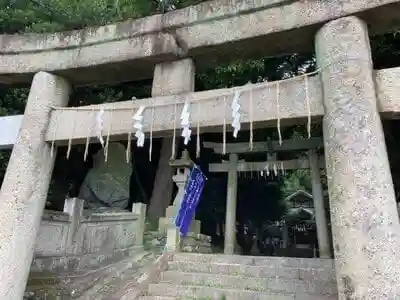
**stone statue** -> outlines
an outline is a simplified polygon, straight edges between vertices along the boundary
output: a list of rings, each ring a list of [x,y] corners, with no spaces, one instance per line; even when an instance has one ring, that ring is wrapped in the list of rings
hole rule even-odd
[[[93,167],[88,173],[80,190],[79,197],[80,198],[85,200],[85,208],[92,209],[98,209],[103,210],[106,208],[114,210],[124,209],[128,206],[129,198],[130,177],[132,172],[131,164],[126,163],[126,149],[121,143],[110,143],[108,149],[108,157],[107,162],[105,162],[104,153],[104,149],[99,150],[93,157]]]

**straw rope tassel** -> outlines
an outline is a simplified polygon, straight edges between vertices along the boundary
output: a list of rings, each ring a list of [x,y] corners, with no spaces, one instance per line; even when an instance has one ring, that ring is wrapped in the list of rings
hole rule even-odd
[[[153,101],[151,113],[151,120],[150,133],[150,137],[149,154],[149,160],[151,163],[152,159],[152,155],[153,139],[153,132],[154,120],[154,116],[155,106],[154,101]]]
[[[88,127],[88,131],[85,145],[84,158],[84,162],[86,162],[88,154],[89,145],[92,129],[93,124],[90,124],[92,125]],[[95,119],[95,112],[93,107],[92,112],[92,119]]]
[[[106,139],[106,143],[104,152],[105,156],[105,161],[106,163],[108,159],[108,155],[109,143],[110,137],[112,126],[112,122],[114,109],[115,107],[115,103],[113,103],[113,107],[110,111],[109,115],[109,119],[108,130]]]
[[[249,113],[250,123],[250,130],[249,147],[251,152],[253,149],[253,91],[251,87],[249,94],[250,93],[249,101],[250,101],[249,105],[250,115]]]
[[[225,156],[226,152],[226,112],[227,100],[225,95],[224,98],[224,108],[223,115],[224,113],[223,124],[223,153]]]
[[[282,139],[280,125],[280,107],[279,103],[280,85],[280,81],[277,81],[276,84],[276,102],[277,120],[277,128],[279,140],[279,145],[282,145]]]
[[[307,74],[304,75],[305,93],[307,108],[307,114],[308,112],[307,119],[308,117],[307,124],[307,130],[309,140],[311,137],[311,112],[309,94],[308,76]]]
[[[134,106],[132,106],[131,115],[131,124],[130,129],[128,135],[127,147],[126,152],[126,160],[127,164],[129,163],[130,159],[131,152],[132,134],[133,127],[135,122],[133,118],[134,114]]]
[[[274,82],[267,82],[264,84],[258,84],[255,88],[263,88],[270,87],[275,83],[277,96],[276,94],[277,123],[280,146],[282,144],[282,140],[280,126],[279,103],[279,90],[281,82],[287,82],[299,79],[300,78],[304,78],[305,84],[305,88],[308,113],[308,137],[311,138],[311,113],[309,89],[308,77],[319,73],[325,69],[335,64],[331,63],[313,71],[302,75]],[[68,111],[90,111],[94,109],[88,106],[84,107],[59,107],[53,106],[52,108],[53,110]],[[67,154],[68,159],[71,149],[72,138],[75,128],[75,120],[74,122],[74,128],[72,131],[71,136],[69,140]],[[361,60],[357,58],[349,58],[341,61],[341,62],[352,61],[357,61],[360,63],[370,63],[369,61]],[[114,108],[111,110],[125,111],[132,108],[121,107]],[[172,104],[163,103],[156,106],[159,107],[164,107]],[[54,143],[55,137],[52,143],[52,152],[54,152]],[[152,114],[154,117],[154,110],[155,104],[153,101],[153,110]],[[151,154],[152,148],[152,141],[150,147],[149,151]],[[101,108],[96,108],[95,111],[100,111]],[[56,135],[57,130],[53,133]],[[152,129],[151,131],[151,138],[152,136]],[[109,108],[104,110],[110,110]],[[152,120],[153,125],[154,120]],[[150,159],[151,162],[151,156]]]
[[[68,141],[68,145],[66,158],[69,159],[70,154],[72,146],[72,139],[74,134],[76,122],[76,119],[78,112],[77,108],[74,115],[74,120],[73,124],[72,129],[69,140]]]
[[[177,106],[178,105],[174,104],[173,122],[173,134],[172,143],[171,148],[172,146],[171,153],[171,160],[174,160],[176,156],[176,152],[175,154],[176,148],[176,128]]]
[[[200,118],[201,110],[199,100],[197,103],[197,129],[196,136],[197,134],[196,145],[196,158],[199,158],[200,156],[200,149],[201,151],[200,142]]]
[[[56,134],[58,131],[59,124],[59,120],[60,116],[58,116],[55,122],[56,123],[55,125],[55,129],[53,133],[53,136],[51,144],[51,150],[50,154],[53,159],[54,154],[54,150],[55,144]]]

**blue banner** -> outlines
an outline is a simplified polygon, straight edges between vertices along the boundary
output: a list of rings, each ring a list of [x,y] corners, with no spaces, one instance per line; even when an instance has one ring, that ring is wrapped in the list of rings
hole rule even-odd
[[[182,201],[180,209],[177,216],[176,215],[175,224],[179,229],[181,236],[186,236],[188,232],[190,224],[193,218],[201,196],[204,186],[205,182],[207,179],[203,172],[202,172],[198,166],[194,166],[190,172],[188,178],[185,188],[185,192]]]

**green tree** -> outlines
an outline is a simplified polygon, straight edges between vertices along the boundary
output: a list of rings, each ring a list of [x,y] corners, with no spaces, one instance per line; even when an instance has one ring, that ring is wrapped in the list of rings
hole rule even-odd
[[[299,190],[304,190],[311,193],[311,187],[310,174],[309,170],[305,170],[303,169],[301,170],[297,170],[292,172],[285,178],[281,187],[282,197],[284,197],[285,198]]]

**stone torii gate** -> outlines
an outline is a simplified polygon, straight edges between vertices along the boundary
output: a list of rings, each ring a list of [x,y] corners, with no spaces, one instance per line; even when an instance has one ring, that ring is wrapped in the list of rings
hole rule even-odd
[[[278,119],[276,97],[280,95],[279,118],[282,126],[309,120],[323,122],[324,145],[335,256],[335,267],[340,299],[395,299],[400,293],[400,226],[381,118],[392,118],[399,113],[399,68],[373,71],[368,25],[375,29],[391,27],[399,17],[400,0],[368,1],[333,1],[279,1],[274,5],[261,8],[247,7],[246,13],[233,11],[231,1],[218,10],[211,9],[221,3],[212,2],[206,14],[203,6],[193,7],[165,16],[153,16],[126,27],[148,30],[142,34],[133,33],[123,41],[115,27],[100,28],[89,38],[86,33],[77,32],[87,43],[73,38],[60,40],[60,34],[31,43],[32,36],[6,36],[7,43],[2,44],[2,62],[0,69],[2,82],[24,81],[34,75],[19,133],[13,149],[0,193],[0,300],[15,300],[23,297],[55,158],[51,151],[51,144],[84,144],[98,135],[92,130],[93,112],[102,108],[106,110],[104,125],[112,139],[120,139],[132,132],[132,113],[142,105],[153,108],[144,113],[144,133],[154,132],[154,136],[169,136],[178,126],[173,117],[175,109],[180,112],[187,101],[201,105],[199,112],[192,115],[191,123],[200,126],[203,132],[222,128],[226,120],[224,114],[224,98],[232,99],[237,89],[224,89],[194,93],[194,59],[199,65],[207,60],[212,63],[216,57],[238,57],[249,38],[253,40],[253,53],[267,55],[255,41],[267,41],[277,52],[299,46],[290,38],[285,46],[273,42],[279,33],[295,36],[307,50],[313,50],[310,41],[315,40],[316,56],[320,74],[309,78],[305,90],[304,77],[276,85],[255,84],[241,94],[242,124],[252,122],[258,127],[275,125]],[[105,69],[116,72],[120,79],[126,74],[120,70],[124,60],[131,60],[125,67],[130,74],[152,73],[156,64],[153,86],[162,88],[148,99],[77,108],[67,108],[71,85],[109,79],[104,73]],[[254,112],[250,114],[250,98],[254,100]],[[385,15],[384,22],[380,23],[376,15]],[[102,43],[99,33],[110,38]],[[181,43],[166,28],[176,32]],[[185,44],[185,49],[178,49],[179,45]],[[215,28],[223,28],[224,35]],[[132,48],[132,39],[137,46]],[[297,34],[307,31],[305,36]]]
[[[254,143],[252,151],[250,151],[248,143],[232,143],[226,144],[226,151],[229,155],[229,162],[219,163],[211,163],[209,166],[209,172],[228,172],[227,192],[224,253],[229,254],[234,254],[236,226],[237,184],[237,172],[256,171],[262,171],[267,163],[271,166],[275,164],[280,167],[281,165],[285,170],[304,169],[310,169],[312,185],[312,190],[314,205],[320,258],[330,258],[332,257],[329,239],[328,224],[327,220],[320,174],[320,168],[324,168],[324,161],[323,157],[318,157],[316,153],[315,148],[322,146],[322,139],[318,138],[311,139],[297,140],[293,139],[283,141],[281,145],[276,141],[260,142]],[[280,161],[276,161],[276,151],[308,150],[308,159],[299,159]],[[250,152],[268,152],[268,160],[264,162],[238,162],[238,153],[248,153]],[[219,143],[204,142],[204,147],[213,149],[216,154],[223,154],[223,145]]]

